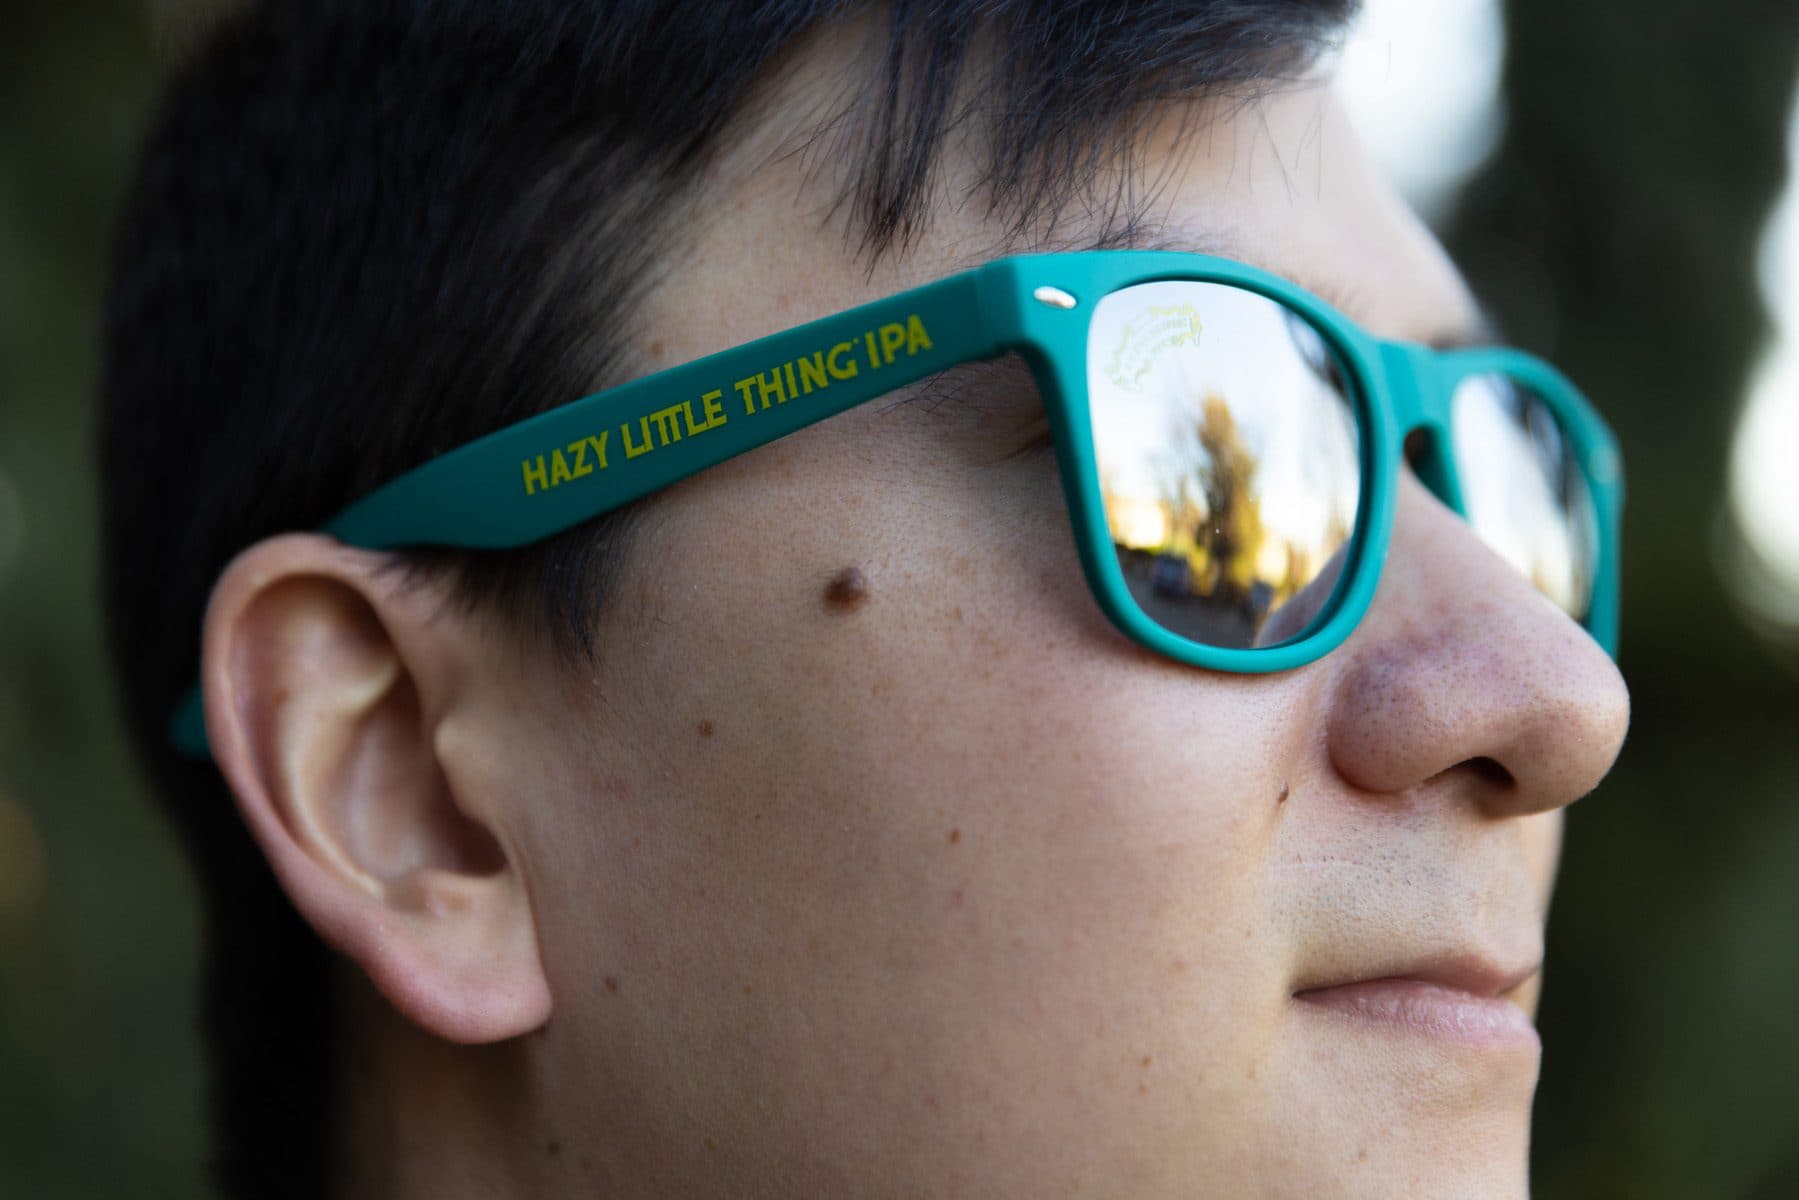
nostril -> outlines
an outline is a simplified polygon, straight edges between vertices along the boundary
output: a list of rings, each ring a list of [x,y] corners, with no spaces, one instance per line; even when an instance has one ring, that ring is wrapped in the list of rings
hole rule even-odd
[[[1510,787],[1516,783],[1513,773],[1494,758],[1483,756],[1465,761],[1464,765],[1478,777],[1485,781],[1504,787]]]

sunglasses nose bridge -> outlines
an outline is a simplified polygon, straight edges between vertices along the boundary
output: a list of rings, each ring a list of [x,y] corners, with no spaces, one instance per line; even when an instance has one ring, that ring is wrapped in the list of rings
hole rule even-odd
[[[1376,451],[1381,454],[1393,453],[1401,464],[1409,465],[1420,481],[1453,511],[1465,514],[1461,483],[1452,452],[1451,414],[1454,380],[1438,351],[1423,344],[1384,340],[1380,345],[1381,391],[1387,405],[1393,446]]]

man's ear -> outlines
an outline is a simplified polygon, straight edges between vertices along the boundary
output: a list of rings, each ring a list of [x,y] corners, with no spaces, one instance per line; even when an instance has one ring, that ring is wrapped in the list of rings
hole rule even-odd
[[[455,1043],[488,1043],[529,1032],[547,1020],[551,1004],[521,863],[507,833],[509,795],[489,794],[497,771],[460,769],[448,756],[483,753],[457,724],[485,680],[482,669],[492,641],[436,587],[407,581],[383,556],[346,547],[322,535],[302,534],[268,538],[241,553],[218,580],[207,611],[203,640],[202,681],[209,743],[245,819],[297,910],[331,946],[360,965],[380,992],[417,1026]]]

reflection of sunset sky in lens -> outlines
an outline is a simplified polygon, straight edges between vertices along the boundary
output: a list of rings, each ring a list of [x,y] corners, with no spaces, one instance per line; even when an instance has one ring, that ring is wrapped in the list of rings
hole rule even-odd
[[[1169,282],[1140,285],[1104,297],[1093,316],[1089,344],[1089,387],[1099,472],[1114,530],[1136,546],[1153,548],[1166,541],[1166,518],[1159,505],[1158,464],[1166,463],[1171,445],[1200,420],[1205,399],[1216,395],[1228,404],[1244,444],[1257,463],[1255,495],[1267,540],[1262,557],[1288,543],[1319,565],[1337,548],[1333,531],[1352,527],[1358,498],[1357,441],[1346,402],[1308,364],[1283,307],[1259,295],[1221,284]],[[1257,564],[1263,577],[1279,576],[1271,561]]]
[[[1553,437],[1553,443],[1538,446],[1518,409],[1517,395],[1508,381],[1492,376],[1475,376],[1461,382],[1454,395],[1452,419],[1454,453],[1469,522],[1486,542],[1567,613],[1583,619],[1590,599],[1595,518],[1582,481],[1563,479],[1571,465],[1551,422],[1536,401],[1538,435]],[[1561,491],[1567,486],[1573,511],[1564,507]]]

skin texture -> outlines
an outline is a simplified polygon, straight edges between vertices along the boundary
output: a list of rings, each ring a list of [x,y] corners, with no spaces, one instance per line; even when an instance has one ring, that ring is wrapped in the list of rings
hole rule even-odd
[[[1523,1196],[1536,1047],[1473,1045],[1360,1023],[1295,998],[1295,992],[1460,956],[1507,976],[1506,995],[1532,1010],[1563,807],[1595,787],[1620,749],[1629,708],[1621,678],[1599,647],[1414,482],[1404,487],[1389,561],[1372,612],[1344,647],[1312,666],[1271,678],[1211,674],[1157,658],[1112,630],[1085,588],[1029,378],[1001,363],[910,403],[872,403],[676,486],[652,509],[589,671],[381,569],[379,558],[303,534],[246,550],[221,580],[208,615],[205,676],[211,738],[247,819],[296,905],[351,963],[342,989],[356,1028],[346,1100],[350,1192],[386,1196]],[[1160,186],[1146,216],[1159,242],[1236,255],[1318,288],[1379,334],[1427,339],[1472,327],[1473,305],[1437,245],[1373,174],[1323,83],[1172,111],[1145,133],[1142,167]],[[910,249],[869,266],[831,206],[836,180],[788,155],[808,127],[774,120],[719,165],[711,199],[645,314],[650,366],[669,365],[934,278],[1001,250],[1001,230],[955,186],[966,161],[952,155],[938,214]],[[775,112],[793,112],[832,61],[827,47],[800,61]],[[1098,235],[1074,213],[1058,238]]]

